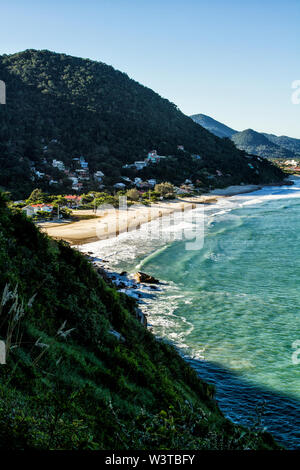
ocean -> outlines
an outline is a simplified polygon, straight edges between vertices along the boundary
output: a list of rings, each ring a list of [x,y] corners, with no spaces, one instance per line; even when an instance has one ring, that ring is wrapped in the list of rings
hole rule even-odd
[[[148,316],[149,326],[154,334],[171,342],[196,370],[199,376],[216,387],[216,398],[223,413],[234,422],[258,429],[264,429],[272,433],[277,441],[292,449],[300,449],[300,179],[295,179],[294,186],[266,187],[258,191],[219,200],[216,204],[204,205],[184,214],[176,213],[171,223],[164,218],[143,225],[139,231],[121,235],[116,239],[96,242],[80,247],[108,261],[112,267],[132,273],[140,270],[156,277],[163,282],[161,288],[142,299],[141,307]],[[197,243],[191,243],[195,234]],[[183,233],[191,239],[182,238]]]

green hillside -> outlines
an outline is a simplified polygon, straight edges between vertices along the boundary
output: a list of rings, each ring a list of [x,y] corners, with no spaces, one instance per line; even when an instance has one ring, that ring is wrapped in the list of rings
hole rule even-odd
[[[293,138],[286,136],[277,136],[273,134],[266,134],[265,132],[264,136],[268,138],[270,141],[279,146],[289,150],[294,153],[296,157],[300,158],[300,139]]]
[[[232,139],[236,146],[242,150],[244,150],[248,153],[251,153],[266,158],[292,158],[296,155],[291,151],[276,144],[272,142],[263,134],[255,131],[251,129],[248,129],[237,133],[232,136]]]
[[[266,158],[276,159],[274,158],[286,159],[299,158],[300,154],[300,139],[296,139],[285,136],[277,136],[272,134],[260,133],[250,129],[239,132],[212,118],[203,114],[197,114],[190,116],[192,120],[214,134],[215,135],[222,138],[226,137],[231,139],[239,150],[243,150],[248,153]]]
[[[250,432],[227,421],[218,409],[213,399],[213,389],[198,379],[195,372],[183,361],[172,347],[156,339],[136,318],[136,307],[133,300],[106,284],[83,256],[63,243],[57,243],[38,231],[31,221],[18,211],[12,212],[6,207],[3,194],[0,194],[0,339],[6,341],[7,365],[1,365],[0,388],[0,449],[34,449],[256,449],[277,447],[269,435],[260,433],[257,426]]]
[[[160,180],[167,178],[178,185],[188,177],[194,181],[200,180],[204,187],[230,184],[268,182],[282,178],[282,172],[266,162],[254,161],[256,169],[252,171],[243,155],[229,140],[219,139],[186,116],[172,103],[131,79],[125,74],[103,63],[46,51],[28,50],[20,53],[0,56],[0,79],[6,82],[7,96],[6,105],[0,107],[0,187],[13,192],[15,199],[29,195],[32,189],[39,187],[44,191],[61,193],[70,191],[71,183],[64,172],[52,166],[53,159],[58,159],[71,169],[73,158],[84,156],[92,173],[99,170],[105,174],[107,184],[112,184],[127,173],[121,166],[145,158],[149,150],[156,149],[161,156],[172,156],[162,164],[148,169],[148,173]],[[216,169],[229,176],[220,181],[215,178]],[[201,159],[194,161],[190,153],[200,155]],[[37,177],[32,168],[44,174],[42,178]],[[51,178],[58,182],[55,186],[50,185]],[[184,146],[185,152],[178,150],[177,145]],[[86,189],[94,189],[92,184]]]

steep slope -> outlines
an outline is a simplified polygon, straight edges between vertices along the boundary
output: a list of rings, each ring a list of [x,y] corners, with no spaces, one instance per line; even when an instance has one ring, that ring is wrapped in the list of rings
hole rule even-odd
[[[278,180],[282,174],[272,166],[257,162],[259,174],[255,177],[242,153],[229,142],[218,138],[180,112],[176,106],[149,89],[128,78],[126,74],[120,72],[105,64],[46,51],[28,50],[20,53],[0,56],[0,79],[5,81],[7,89],[7,104],[0,107],[0,187],[13,191],[14,197],[22,197],[38,186],[43,190],[60,192],[69,191],[70,183],[65,174],[52,166],[53,159],[61,160],[70,168],[74,157],[84,156],[91,171],[100,170],[106,175],[108,184],[115,183],[123,172],[122,165],[145,157],[149,150],[157,149],[160,155],[170,155],[174,157],[168,160],[168,177],[173,182],[181,182],[181,159],[185,156],[186,173],[194,180],[216,173],[216,169],[230,175],[224,184]],[[155,177],[165,180],[165,169],[157,165]],[[47,176],[39,179],[33,171],[33,167]],[[203,159],[195,161],[190,157],[190,153],[199,154]],[[186,152],[178,151],[177,145],[184,145]],[[59,182],[55,187],[50,184],[51,178]],[[210,185],[218,184],[211,179]]]
[[[237,131],[214,119],[206,115],[202,114],[196,114],[190,116],[192,120],[220,138],[222,138],[226,137],[231,138]]]
[[[277,136],[273,134],[268,134],[264,133],[263,135],[269,140],[275,144],[292,152],[299,158],[300,156],[300,139],[293,138],[286,136]]]
[[[0,449],[241,449],[274,448],[275,444],[269,435],[246,431],[224,419],[212,398],[213,388],[198,379],[194,371],[182,360],[173,347],[159,341],[137,321],[134,301],[106,284],[83,256],[63,243],[57,243],[43,234],[20,212],[12,212],[6,207],[3,196],[0,192],[0,290],[2,298],[0,304],[0,339],[6,341],[7,365],[1,365],[0,388]]]
[[[292,158],[295,156],[293,152],[273,143],[266,137],[262,134],[255,131],[251,129],[248,129],[237,133],[232,136],[232,140],[238,148],[252,154],[267,158]]]

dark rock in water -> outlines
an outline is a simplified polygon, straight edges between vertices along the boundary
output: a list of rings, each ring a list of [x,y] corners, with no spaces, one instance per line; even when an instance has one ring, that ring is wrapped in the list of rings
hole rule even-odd
[[[122,271],[120,274],[120,276],[126,276],[128,273],[126,271]]]
[[[116,286],[118,290],[119,289],[126,289],[126,287],[127,287],[125,283],[121,282]]]
[[[106,271],[102,268],[98,268],[97,271],[97,272],[107,283],[111,284],[111,280],[109,276],[108,276]]]
[[[158,287],[154,285],[151,285],[150,288],[154,290],[158,289]]]
[[[157,284],[159,283],[159,280],[150,275],[147,274],[142,272],[137,272],[134,276],[135,280],[140,283],[144,283]]]

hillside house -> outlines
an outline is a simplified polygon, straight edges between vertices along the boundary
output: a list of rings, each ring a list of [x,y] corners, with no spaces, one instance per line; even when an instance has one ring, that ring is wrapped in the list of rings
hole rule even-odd
[[[83,184],[84,183],[78,182],[77,183],[73,183],[72,188],[73,190],[77,191],[82,190]]]
[[[79,163],[82,169],[88,169],[88,162],[86,162],[85,158],[82,156],[80,156],[79,161]]]
[[[54,159],[52,162],[52,166],[56,168],[61,171],[64,171],[65,169],[64,163],[61,161]]]
[[[161,157],[161,156],[158,155],[156,150],[153,150],[148,153],[146,161],[149,163],[158,163],[160,161]]]
[[[45,175],[46,174],[37,170],[34,170],[36,176],[40,179],[44,177]]]
[[[121,176],[122,180],[123,180],[129,183],[133,183],[132,182],[130,178],[125,176]]]
[[[135,161],[134,164],[137,170],[141,170],[147,166],[147,161]]]
[[[95,172],[94,175],[94,179],[100,183],[101,183],[104,176],[104,173],[101,171],[99,170]]]
[[[85,169],[79,169],[75,170],[77,174],[78,179],[81,180],[88,180],[90,179],[89,174],[89,172]]]
[[[127,186],[125,184],[120,182],[121,183],[118,183],[114,184],[114,188],[119,189],[123,189]]]
[[[138,184],[142,183],[142,179],[138,177],[137,176],[134,180],[134,183],[137,187]]]

